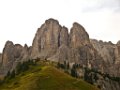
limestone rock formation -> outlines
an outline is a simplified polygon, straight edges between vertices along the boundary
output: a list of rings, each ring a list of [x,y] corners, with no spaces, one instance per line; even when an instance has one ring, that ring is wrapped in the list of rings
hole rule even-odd
[[[113,76],[120,76],[120,41],[116,44],[111,43],[113,42],[106,42],[94,40],[92,38],[91,41],[88,34],[85,30],[83,26],[75,22],[72,27],[70,31],[70,33],[68,33],[68,29],[64,26],[61,26],[57,20],[51,18],[51,19],[46,20],[44,24],[39,28],[38,29],[36,33],[33,41],[32,46],[28,47],[26,44],[23,46],[19,44],[13,44],[13,42],[9,41],[7,41],[3,50],[3,52],[4,53],[0,54],[0,74],[5,74],[9,71],[15,68],[18,62],[22,62],[29,59],[33,59],[40,58],[41,60],[44,59],[53,61],[58,62],[58,61],[62,63],[65,61],[69,62],[70,64],[77,63],[81,65],[83,67],[87,67],[90,69],[94,69],[99,71],[103,73],[107,73]],[[106,81],[103,79],[98,80],[107,87],[103,86],[102,87],[103,90],[107,90],[111,86],[112,88],[116,86],[118,88],[113,90],[118,90],[118,89],[120,86],[118,83],[110,81]]]
[[[119,43],[117,46],[113,44],[110,42],[106,42],[100,41],[98,44],[98,42],[94,40],[90,40],[89,37],[88,33],[85,31],[84,27],[77,23],[74,23],[69,35],[68,30],[66,27],[61,27],[63,26],[59,25],[59,22],[53,19],[48,19],[50,20],[46,20],[46,21],[38,30],[33,41],[31,58],[36,58],[38,57],[44,59],[50,60],[63,63],[65,61],[69,62],[70,63],[78,63],[84,67],[93,68],[103,73],[108,73],[113,75],[114,72],[117,76],[118,75],[117,71],[118,65],[113,65],[113,63],[115,63],[119,62],[119,59],[114,59],[117,57],[119,57]],[[109,86],[111,85],[110,82],[107,82]],[[107,86],[106,88],[102,90],[106,90]],[[116,85],[119,83],[115,84]]]
[[[38,30],[33,41],[32,48],[32,55],[30,56],[35,57],[41,57],[45,58],[50,56],[54,54],[55,54],[56,51],[60,44],[60,42],[58,41],[60,38],[60,31],[61,27],[58,22],[57,20],[49,19],[50,20],[46,20],[45,22]]]
[[[64,26],[63,26],[60,31],[60,35],[58,39],[59,43],[59,46],[64,45],[68,46],[69,44],[69,38],[68,29]]]
[[[36,58],[46,59],[55,61],[59,61],[62,62],[67,61],[71,63],[79,63],[84,66],[88,66],[89,64],[89,67],[100,68],[102,64],[98,64],[102,62],[102,60],[100,56],[94,48],[90,42],[89,36],[87,32],[85,30],[83,26],[75,22],[74,24],[73,22],[73,27],[72,27],[69,35],[68,30],[65,26],[62,27],[57,20],[51,19],[49,19],[45,21],[45,22],[38,30],[33,41],[31,56],[33,59]],[[95,63],[96,62],[98,63]]]
[[[89,39],[89,35],[88,34],[83,27],[82,25],[81,27],[81,25],[77,23],[73,23],[73,27],[71,28],[70,35],[70,47],[75,48],[79,47],[83,45],[86,45],[90,43]]]
[[[69,37],[67,28],[63,26],[62,28],[61,25],[60,26],[58,21],[53,19],[48,19],[50,20],[46,20],[45,22],[38,30],[33,41],[32,48],[31,56],[32,58],[36,58],[39,57],[44,59],[45,58],[51,57],[51,56],[55,54],[58,48],[63,44],[68,46],[68,40],[69,42],[68,38],[69,40],[68,36]]]
[[[9,41],[7,41],[3,50],[2,57],[1,68],[1,72],[5,74],[9,71],[10,71],[15,68],[18,62],[21,62],[28,59],[28,48],[26,44],[25,47],[24,47],[19,44],[13,44],[13,42]]]
[[[103,58],[105,67],[107,68],[103,70],[106,72],[104,73],[109,73],[111,75],[116,76],[120,76],[120,72],[119,74],[120,70],[120,66],[119,68],[120,62],[120,46],[117,42],[117,44],[113,44],[110,42],[104,42],[100,40],[100,41],[93,39],[95,40],[91,40],[91,42],[96,50],[98,51],[99,55]]]
[[[57,51],[56,54],[46,60],[51,60],[51,61],[64,63],[64,61],[68,61],[69,63],[70,53],[70,48],[63,44],[62,44]]]
[[[120,39],[117,43],[117,45],[120,45]]]
[[[2,59],[2,54],[0,52],[0,65],[1,67]]]
[[[14,54],[13,50],[14,52],[14,46],[13,42],[9,41],[7,41],[3,50],[2,59],[2,66],[6,74],[8,70],[11,69],[12,65],[13,66],[14,59],[13,52]]]

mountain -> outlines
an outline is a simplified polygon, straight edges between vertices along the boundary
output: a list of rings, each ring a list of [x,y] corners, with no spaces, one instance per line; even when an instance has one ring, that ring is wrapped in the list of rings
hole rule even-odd
[[[23,62],[29,60],[34,60],[38,59],[43,60],[47,60],[55,62],[60,62],[58,63],[64,64],[64,62],[69,63],[71,70],[74,65],[76,65],[82,67],[76,70],[78,74],[76,75],[83,77],[85,72],[85,68],[89,69],[90,72],[86,74],[91,80],[93,85],[94,84],[103,90],[119,90],[120,88],[120,80],[119,82],[120,74],[120,45],[119,41],[117,44],[112,44],[112,42],[104,42],[100,40],[100,41],[94,39],[90,39],[88,34],[83,26],[76,22],[74,22],[72,27],[70,30],[70,34],[65,26],[61,26],[57,20],[51,18],[47,20],[46,20],[37,31],[33,40],[32,46],[29,47],[26,45],[23,46],[19,44],[15,44],[11,41],[7,41],[3,50],[2,54],[0,54],[0,64],[1,62],[0,71],[0,75],[6,76],[4,75],[6,75],[8,71],[13,71],[16,67],[16,66],[19,62]],[[97,75],[98,79],[94,80],[95,75]]]
[[[15,44],[11,41],[7,41],[3,50],[2,56],[0,57],[2,57],[1,66],[1,73],[4,75],[9,71],[13,70],[16,66],[18,62],[22,62],[26,60],[28,60],[29,56],[29,52],[30,48],[28,48],[27,44],[26,46],[26,43],[24,47],[19,44]]]
[[[31,57],[34,58],[38,58],[57,61],[64,62],[62,61],[67,61],[71,63],[79,63],[83,65],[87,66],[88,62],[88,59],[92,64],[93,62],[93,60],[97,60],[102,61],[100,56],[99,56],[97,52],[94,48],[90,42],[89,36],[87,32],[85,31],[84,27],[79,24],[75,22],[73,25],[73,26],[70,31],[70,35],[68,32],[68,29],[64,26],[62,27],[57,20],[51,19],[49,19],[45,21],[45,22],[38,30],[33,41],[32,48]],[[93,66],[97,68],[99,68],[99,65],[95,65],[95,64],[91,66]]]
[[[30,68],[28,71],[24,72],[12,79],[8,82],[4,84],[0,87],[0,90],[100,90],[98,89],[94,86],[90,85],[92,84],[87,83],[84,81],[79,79],[79,80],[72,77],[62,71],[58,69],[53,66],[49,65],[46,66],[46,65],[37,64],[36,66]]]

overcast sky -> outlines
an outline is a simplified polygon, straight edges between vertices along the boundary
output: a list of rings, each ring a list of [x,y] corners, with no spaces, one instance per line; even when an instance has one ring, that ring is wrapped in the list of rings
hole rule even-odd
[[[70,29],[72,26],[73,22],[77,22],[84,26],[86,30],[89,34],[90,38],[94,38],[99,40],[101,39],[104,41],[111,41],[114,43],[116,43],[119,39],[120,41],[120,0],[0,0],[0,52],[2,52],[2,50],[6,41],[9,40],[14,42],[15,43],[19,43],[23,45],[26,43],[30,46],[37,30],[46,19],[53,18],[58,20],[61,25],[64,25]]]

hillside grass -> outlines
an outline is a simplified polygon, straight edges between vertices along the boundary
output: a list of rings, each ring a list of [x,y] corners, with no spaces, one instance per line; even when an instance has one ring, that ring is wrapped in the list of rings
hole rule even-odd
[[[44,65],[39,63],[35,66],[31,66],[29,70],[22,73],[18,75],[14,78],[10,80],[9,80],[2,85],[0,86],[0,90],[100,90],[98,89],[94,86],[82,80],[74,78],[69,75],[58,69],[53,66],[49,65]]]

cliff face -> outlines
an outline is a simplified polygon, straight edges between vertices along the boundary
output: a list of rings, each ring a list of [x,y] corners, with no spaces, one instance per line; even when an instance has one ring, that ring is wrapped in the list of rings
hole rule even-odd
[[[53,19],[50,19],[46,21],[38,30],[33,41],[32,50],[32,55],[31,53],[32,58],[35,57],[35,58],[38,57],[42,59],[45,59],[63,63],[65,61],[66,61],[72,64],[74,63],[78,63],[84,67],[89,67],[87,68],[93,69],[93,68],[103,73],[107,73],[113,76],[120,76],[119,71],[119,59],[120,48],[119,43],[116,45],[112,44],[111,42],[107,43],[107,42],[105,43],[101,41],[100,42],[96,42],[96,40],[90,40],[89,37],[88,33],[85,31],[84,27],[77,23],[73,23],[73,27],[71,28],[70,33],[68,33],[68,29],[65,27],[61,27],[63,26],[59,25],[58,21]],[[112,81],[108,79],[108,81],[105,81],[104,79],[100,79],[97,81],[103,84],[101,85],[98,83],[96,84],[100,85],[103,90],[112,90],[111,87],[116,87],[116,89],[112,89],[114,90],[118,90],[120,86],[119,87],[119,83]]]
[[[2,54],[0,52],[0,67],[2,63]]]
[[[99,55],[103,58],[103,63],[104,61],[103,65],[104,63],[103,69],[103,73],[106,73],[110,75],[111,76],[116,77],[120,77],[120,52],[119,54],[120,49],[120,45],[119,43],[115,44],[114,44],[110,42],[103,42],[102,40],[98,41],[99,40],[92,39],[91,42],[93,46],[97,51]],[[101,89],[104,90],[119,90],[120,88],[120,83],[109,79],[110,78],[100,78],[102,79],[98,80],[100,86],[101,84]]]
[[[58,61],[62,63],[65,61],[66,61],[72,64],[74,63],[78,63],[79,64],[83,67],[88,67],[89,69],[93,69],[93,68],[103,73],[107,73],[114,76],[120,76],[120,45],[119,41],[116,45],[111,43],[112,42],[106,42],[94,40],[90,40],[88,33],[85,31],[84,27],[79,24],[75,22],[72,27],[70,31],[70,33],[68,33],[68,29],[64,26],[61,26],[57,20],[51,19],[47,19],[43,25],[39,28],[38,29],[35,36],[31,47],[28,47],[26,44],[24,47],[19,44],[13,44],[13,42],[9,41],[7,41],[3,50],[3,52],[4,53],[0,54],[0,62],[1,66],[0,69],[0,73],[5,74],[9,71],[15,68],[18,62],[22,62],[29,59],[33,59],[40,58],[41,60],[45,60],[44,59],[53,61],[58,62]],[[111,81],[108,81],[108,86],[106,85],[107,87],[101,86],[105,89],[102,90],[107,90],[110,85],[111,85]],[[105,81],[105,85],[107,83],[105,80],[101,79],[98,81],[103,84]],[[118,82],[117,84],[113,82],[112,83],[114,84],[113,88],[116,84],[118,88],[119,86]],[[109,90],[111,90],[110,87]],[[117,90],[119,89],[114,89]]]
[[[91,68],[93,67],[98,69],[99,67],[99,70],[103,70],[100,68],[102,64],[99,64],[103,62],[101,56],[99,55],[98,54],[97,50],[95,50],[90,41],[88,33],[85,31],[84,27],[77,23],[73,23],[73,26],[70,31],[70,35],[68,32],[68,29],[66,27],[59,25],[59,23],[58,21],[53,19],[48,19],[50,20],[46,20],[45,22],[38,30],[33,41],[31,56],[32,58],[36,58],[38,57],[42,59],[46,59],[50,60],[64,62],[62,61],[67,61],[71,63],[79,63],[84,66],[89,66]],[[95,63],[96,62],[98,63]]]
[[[18,62],[21,62],[26,60],[27,58],[28,60],[29,55],[28,57],[29,53],[28,55],[29,50],[26,44],[24,47],[19,44],[15,44],[14,46],[13,42],[9,41],[7,41],[3,50],[3,52],[1,58],[2,56],[1,65],[1,73],[5,74],[9,71],[10,71],[15,68]]]
[[[77,23],[73,23],[73,26],[70,31],[70,47],[74,48],[81,47],[81,46],[90,44],[89,35],[88,34],[83,27],[82,25],[81,27],[81,25]]]
[[[109,73],[111,75],[116,76],[120,76],[120,45],[118,44],[113,44],[110,42],[108,42],[98,41],[94,39],[95,40],[91,40],[91,42],[96,50],[98,51],[99,55],[101,55],[102,59],[103,58],[105,66],[108,68],[104,69],[104,72]]]
[[[60,45],[60,40],[59,42],[60,38],[60,33],[61,27],[58,22],[58,21],[51,19],[50,20],[46,20],[45,22],[38,30],[33,41],[32,48],[32,54],[31,56],[36,58],[37,57],[46,58],[52,56],[54,54],[55,54],[56,51]]]

